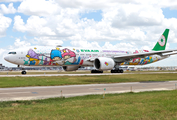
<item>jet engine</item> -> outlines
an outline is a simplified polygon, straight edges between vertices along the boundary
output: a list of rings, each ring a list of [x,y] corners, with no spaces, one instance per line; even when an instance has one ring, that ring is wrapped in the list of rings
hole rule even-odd
[[[78,70],[79,66],[63,66],[63,69],[66,71],[73,71]]]
[[[106,70],[110,70],[114,68],[115,64],[114,60],[112,58],[100,57],[98,58],[96,58],[94,62],[94,65],[96,69],[102,71]]]

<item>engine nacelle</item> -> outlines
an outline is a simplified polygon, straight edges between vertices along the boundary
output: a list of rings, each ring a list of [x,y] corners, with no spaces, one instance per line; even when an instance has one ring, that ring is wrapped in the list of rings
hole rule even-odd
[[[73,71],[78,70],[79,66],[63,66],[63,69],[66,71]]]
[[[115,64],[114,60],[112,58],[100,57],[98,58],[96,58],[94,62],[94,65],[97,70],[104,70],[102,71],[106,70],[110,70],[114,68]]]

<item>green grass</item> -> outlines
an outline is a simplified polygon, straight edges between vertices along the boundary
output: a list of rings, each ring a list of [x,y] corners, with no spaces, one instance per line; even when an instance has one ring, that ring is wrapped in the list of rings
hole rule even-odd
[[[29,75],[44,74],[88,74],[92,72],[89,71],[66,71],[68,72],[62,71],[63,72],[57,71],[27,71],[28,76]],[[0,71],[0,75],[21,75],[21,71],[2,71],[1,73]]]
[[[29,75],[44,74],[90,74],[92,73],[88,70],[87,70],[79,71],[81,70],[75,71],[64,71],[50,70],[52,71],[48,70],[47,71],[43,70],[45,71],[39,70],[41,71],[35,70],[30,71],[32,70],[28,70],[27,73]],[[8,75],[6,74],[11,75],[21,75],[21,71],[0,71],[0,75]],[[138,73],[136,74],[147,72],[177,72],[177,71],[172,70],[174,71],[166,71],[160,70],[162,71],[124,71],[124,73]],[[109,69],[108,71],[104,71],[104,73],[110,73]]]
[[[111,83],[130,82],[136,82],[155,81],[162,81],[177,80],[177,73],[167,73],[163,74],[130,74],[114,75],[96,76],[65,76],[47,77],[0,77],[0,88],[9,87],[15,87],[34,86],[50,86],[62,85],[66,85],[85,84],[96,84],[107,83]]]
[[[152,92],[135,93],[117,94],[107,94],[103,100],[102,95],[92,95],[79,97],[69,98],[55,98],[43,100],[24,101],[4,102],[0,102],[0,119],[4,120],[17,119],[26,119],[41,120],[54,119],[61,120],[59,119],[71,120],[69,119],[78,120],[83,120],[81,119],[92,120],[94,119],[103,120],[113,119],[118,120],[147,120],[177,120],[177,91],[176,90],[172,91]]]

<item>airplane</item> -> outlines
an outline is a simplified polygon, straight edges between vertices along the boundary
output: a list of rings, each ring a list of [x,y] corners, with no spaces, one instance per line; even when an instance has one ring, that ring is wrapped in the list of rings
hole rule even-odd
[[[65,71],[73,71],[78,70],[79,66],[90,67],[95,67],[95,69],[91,70],[91,73],[103,73],[103,71],[108,70],[110,70],[112,74],[113,73],[123,73],[123,69],[119,69],[119,66],[124,65],[144,65],[156,62],[164,59],[170,57],[170,55],[174,55],[177,50],[177,49],[173,50],[165,50],[166,45],[169,31],[169,29],[166,29],[157,42],[152,51],[144,50],[135,50],[135,52],[126,51],[115,49],[117,50],[108,49],[86,48],[66,47],[58,46],[54,47],[34,46],[12,50],[8,53],[8,55],[4,57],[5,60],[11,63],[18,65],[18,67],[23,66],[62,66]],[[26,73],[25,69],[20,73],[25,74],[27,74]]]

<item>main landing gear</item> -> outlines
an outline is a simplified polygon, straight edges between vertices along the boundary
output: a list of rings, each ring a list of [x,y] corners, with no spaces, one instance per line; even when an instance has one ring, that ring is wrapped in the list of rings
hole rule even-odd
[[[93,70],[91,70],[91,73],[103,73],[103,71]]]
[[[125,72],[121,69],[114,69],[116,70],[111,70],[111,73],[121,73]]]

